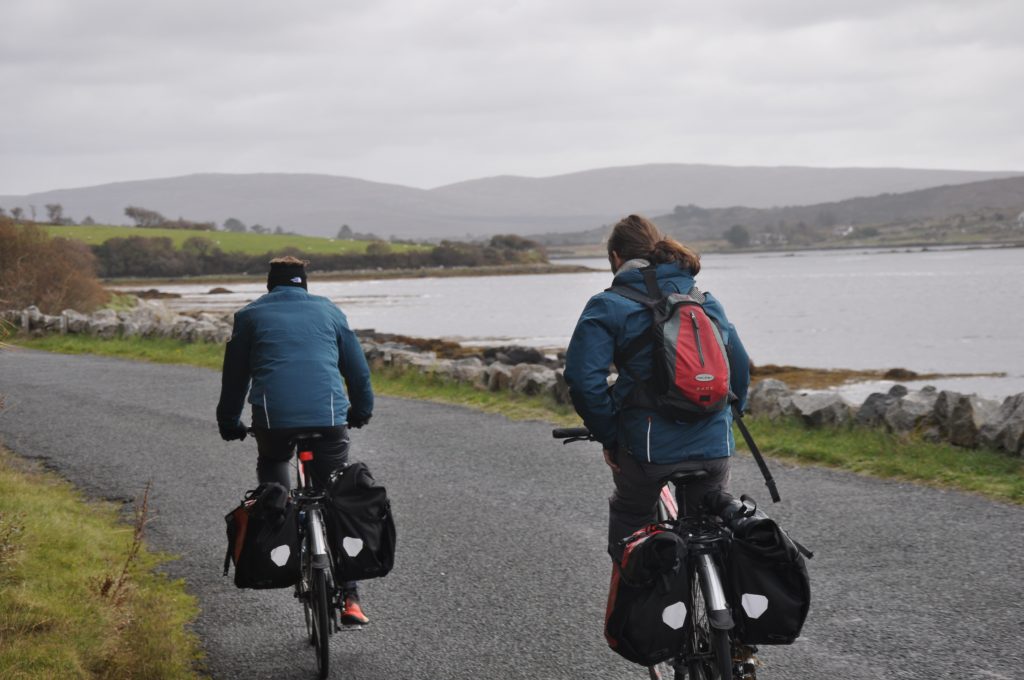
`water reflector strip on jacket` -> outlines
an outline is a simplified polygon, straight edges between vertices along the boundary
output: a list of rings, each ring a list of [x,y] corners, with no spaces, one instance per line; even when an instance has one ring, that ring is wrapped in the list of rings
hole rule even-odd
[[[648,462],[652,462],[651,453],[651,439],[652,417],[649,416],[647,419],[647,424],[648,424],[646,437],[647,455]]]

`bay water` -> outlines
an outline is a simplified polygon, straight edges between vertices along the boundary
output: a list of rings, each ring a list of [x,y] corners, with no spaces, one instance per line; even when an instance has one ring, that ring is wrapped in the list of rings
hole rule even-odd
[[[827,368],[882,369],[901,367],[921,373],[1003,373],[1007,376],[930,380],[937,386],[996,398],[1024,391],[1024,249],[979,249],[818,251],[786,253],[705,254],[697,285],[720,299],[755,363]],[[353,327],[423,337],[439,337],[476,345],[522,344],[554,350],[566,347],[579,314],[589,297],[610,285],[612,277],[605,259],[565,261],[595,268],[584,273],[511,276],[443,277],[332,282],[311,277],[309,292],[331,298],[345,311]],[[234,310],[265,292],[264,284],[229,284],[230,294],[209,294],[210,284],[161,285],[160,290],[182,294],[170,304],[183,309]],[[854,401],[888,385],[884,382],[844,387],[844,394]]]

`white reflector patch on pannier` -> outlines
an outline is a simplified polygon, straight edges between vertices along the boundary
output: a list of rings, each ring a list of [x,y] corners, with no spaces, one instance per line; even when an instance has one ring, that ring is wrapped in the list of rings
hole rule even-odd
[[[665,624],[674,630],[682,628],[685,622],[687,611],[685,604],[680,601],[668,606],[663,610],[662,619]]]
[[[757,594],[744,593],[741,598],[741,604],[745,612],[749,618],[756,619],[760,617],[768,608],[768,600],[765,596]]]
[[[345,537],[342,542],[342,545],[345,553],[351,557],[357,556],[363,548],[364,543],[363,543],[362,539],[350,537]]]
[[[273,549],[270,553],[270,559],[276,566],[281,567],[286,565],[290,556],[290,547],[287,545],[282,545]]]

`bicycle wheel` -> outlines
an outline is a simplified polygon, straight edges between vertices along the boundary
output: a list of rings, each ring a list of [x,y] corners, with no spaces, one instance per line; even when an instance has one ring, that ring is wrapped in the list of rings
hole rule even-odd
[[[309,595],[310,589],[308,580],[304,575],[301,580],[301,584],[298,589],[298,595],[303,607],[305,626],[307,639],[310,645],[314,644],[311,609],[309,602]]]
[[[309,597],[313,631],[314,644],[316,653],[318,672],[321,679],[327,678],[329,673],[329,657],[330,615],[326,571],[322,569],[312,569]]]
[[[711,626],[707,615],[708,607],[705,594],[700,581],[699,570],[693,570],[691,590],[692,605],[691,632],[689,643],[690,657],[687,666],[688,680],[731,680],[732,674],[731,649],[728,631],[717,629]]]
[[[310,603],[311,581],[312,570],[310,563],[308,539],[305,536],[302,541],[300,563],[300,577],[299,581],[296,585],[296,595],[302,605],[307,639],[310,646],[315,643],[313,632],[311,607]]]

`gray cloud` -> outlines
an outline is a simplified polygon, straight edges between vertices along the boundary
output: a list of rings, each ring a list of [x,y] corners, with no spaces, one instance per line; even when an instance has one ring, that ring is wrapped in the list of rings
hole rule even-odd
[[[1018,121],[1024,118],[1024,44],[1016,35],[1024,21],[1024,4],[993,0],[933,2],[876,0],[830,3],[796,0],[695,3],[661,0],[633,3],[607,0],[523,1],[420,0],[363,2],[209,2],[143,3],[124,0],[6,0],[0,8],[0,83],[6,104],[0,108],[0,194],[203,171],[241,172],[264,171],[321,172],[427,186],[492,174],[544,175],[600,166],[654,162],[699,162],[760,165],[901,166],[994,169],[1020,168],[1024,145]]]

